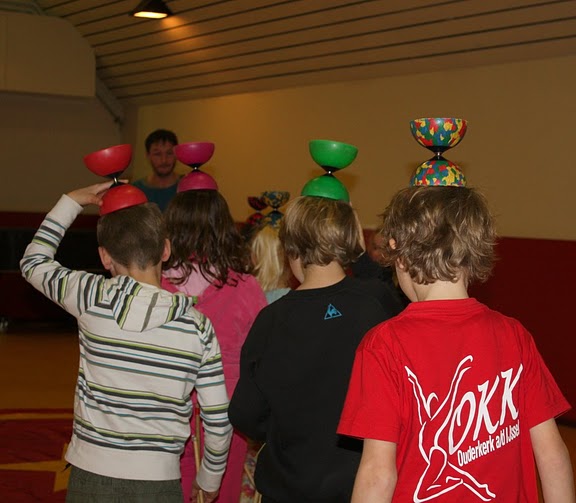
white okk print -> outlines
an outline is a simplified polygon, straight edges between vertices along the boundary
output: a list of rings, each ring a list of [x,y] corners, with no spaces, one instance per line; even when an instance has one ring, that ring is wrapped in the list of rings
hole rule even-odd
[[[469,363],[474,359],[469,354],[459,363],[451,383],[449,391],[443,402],[439,404],[434,411],[433,407],[439,403],[439,397],[434,393],[425,396],[417,377],[409,368],[405,367],[409,380],[412,384],[414,394],[417,402],[419,418],[421,427],[419,434],[419,449],[428,466],[420,478],[412,500],[417,503],[432,500],[455,489],[460,486],[464,486],[483,501],[490,501],[497,496],[488,489],[488,484],[481,484],[469,473],[450,463],[446,449],[448,445],[449,425],[456,411],[456,398],[459,385],[462,377],[470,367]]]

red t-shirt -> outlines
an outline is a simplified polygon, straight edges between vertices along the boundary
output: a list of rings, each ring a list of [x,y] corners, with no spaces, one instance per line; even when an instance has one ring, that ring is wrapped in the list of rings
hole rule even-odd
[[[473,299],[413,302],[398,316],[379,325],[370,331],[358,348],[348,393],[338,432],[350,436],[389,441],[397,444],[398,479],[393,501],[470,502],[497,500],[508,502],[538,502],[534,462],[529,429],[564,412],[570,408],[542,359],[531,336],[519,322],[489,309]]]

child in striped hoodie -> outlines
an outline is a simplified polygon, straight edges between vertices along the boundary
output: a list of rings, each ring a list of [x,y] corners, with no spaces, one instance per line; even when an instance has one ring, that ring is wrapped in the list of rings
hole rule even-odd
[[[67,498],[69,502],[139,502],[182,502],[179,459],[190,432],[190,418],[192,414],[191,391],[197,389],[205,434],[205,446],[200,469],[197,474],[193,500],[201,489],[206,503],[216,499],[225,468],[232,431],[227,415],[228,401],[222,367],[220,349],[210,321],[193,307],[193,299],[183,294],[172,294],[160,288],[161,264],[171,253],[160,211],[155,204],[148,203],[138,204],[106,213],[100,218],[97,229],[100,258],[112,277],[67,269],[55,261],[54,257],[65,232],[86,204],[101,205],[111,181],[73,191],[63,196],[48,214],[26,250],[21,263],[22,273],[28,282],[75,317],[79,324],[80,363],[75,398],[73,435],[65,457],[72,466]]]

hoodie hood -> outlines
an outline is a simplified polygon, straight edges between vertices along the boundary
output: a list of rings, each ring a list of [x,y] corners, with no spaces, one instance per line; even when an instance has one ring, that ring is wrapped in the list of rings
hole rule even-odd
[[[152,285],[141,283],[127,276],[119,276],[111,279],[107,293],[111,302],[113,315],[119,327],[129,332],[144,332],[161,326],[180,317],[194,307],[195,299],[180,293],[173,294]]]

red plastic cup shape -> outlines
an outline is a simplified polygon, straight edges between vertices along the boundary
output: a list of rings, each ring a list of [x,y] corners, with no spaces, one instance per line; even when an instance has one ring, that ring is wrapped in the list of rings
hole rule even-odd
[[[120,210],[149,202],[143,191],[132,185],[126,184],[122,184],[120,185],[114,186],[107,191],[102,198],[102,203],[100,207],[100,214],[101,216]]]
[[[196,169],[191,172],[180,179],[177,189],[177,193],[193,190],[218,190],[218,185],[214,178],[208,174]]]
[[[190,190],[218,190],[218,185],[213,177],[199,170],[199,167],[209,161],[213,155],[215,147],[214,143],[208,142],[190,142],[176,145],[174,148],[175,153],[178,160],[192,168],[192,172],[181,178],[177,191],[182,192]]]
[[[213,155],[215,147],[214,143],[208,142],[191,142],[176,145],[174,148],[175,155],[179,161],[193,168],[198,168],[210,160]]]
[[[123,172],[130,164],[132,156],[132,146],[129,144],[121,144],[97,151],[87,155],[83,159],[86,166],[90,171],[99,176],[113,178]]]

